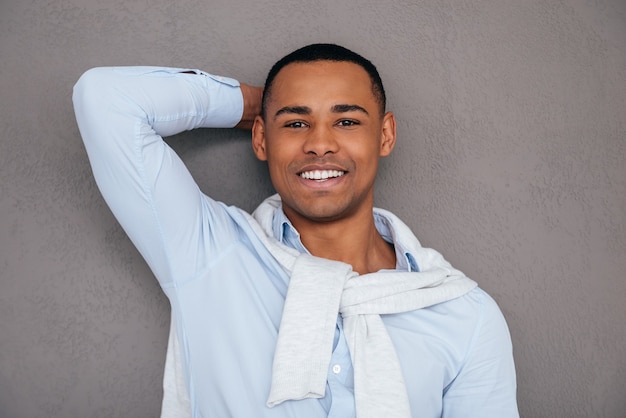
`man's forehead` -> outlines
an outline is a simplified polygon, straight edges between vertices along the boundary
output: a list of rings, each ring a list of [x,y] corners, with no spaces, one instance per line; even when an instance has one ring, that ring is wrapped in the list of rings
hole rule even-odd
[[[319,97],[323,95],[359,97],[375,100],[372,90],[372,82],[367,72],[359,65],[351,62],[339,61],[314,61],[312,62],[297,62],[286,65],[276,76],[271,87],[271,99],[285,99]]]
[[[348,73],[365,81],[371,82],[369,75],[364,68],[357,64],[349,61],[316,60],[308,62],[295,62],[288,64],[279,71],[274,79],[274,83],[282,79],[289,78],[294,75],[301,79],[309,77],[314,78],[325,76],[329,77],[346,75]]]

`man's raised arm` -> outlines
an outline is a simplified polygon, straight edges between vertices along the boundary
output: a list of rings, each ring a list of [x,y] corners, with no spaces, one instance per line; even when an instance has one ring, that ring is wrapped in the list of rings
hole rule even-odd
[[[252,129],[255,118],[261,113],[262,107],[262,99],[263,89],[262,87],[247,85],[249,84],[240,83],[240,87],[242,94],[244,105],[244,110],[240,121],[236,127],[242,129]]]
[[[162,285],[169,285],[174,279],[174,271],[179,279],[189,278],[202,268],[202,260],[214,250],[214,237],[219,234],[222,246],[233,231],[218,229],[230,223],[221,221],[228,216],[221,205],[205,197],[182,162],[162,138],[195,128],[208,127],[250,127],[255,115],[260,112],[260,89],[240,84],[236,80],[215,76],[196,70],[150,67],[103,67],[87,71],[75,85],[73,98],[77,122],[90,160],[96,181],[107,203],[131,239],[148,263]]]

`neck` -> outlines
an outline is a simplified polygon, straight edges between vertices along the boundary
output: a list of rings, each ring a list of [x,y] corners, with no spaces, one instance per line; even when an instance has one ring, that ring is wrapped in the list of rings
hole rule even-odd
[[[341,220],[329,222],[319,222],[303,219],[290,219],[295,228],[299,231],[302,243],[312,255],[319,257],[343,262],[351,265],[354,271],[360,274],[372,273],[384,269],[394,269],[396,265],[395,251],[392,245],[385,241],[376,229],[371,209],[365,213]]]

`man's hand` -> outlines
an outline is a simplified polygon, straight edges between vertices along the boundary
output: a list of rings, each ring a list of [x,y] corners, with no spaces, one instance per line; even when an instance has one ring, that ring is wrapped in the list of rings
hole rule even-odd
[[[261,114],[261,106],[263,90],[263,87],[251,86],[240,82],[240,87],[243,97],[244,109],[241,121],[236,126],[236,128],[251,130],[255,117]]]

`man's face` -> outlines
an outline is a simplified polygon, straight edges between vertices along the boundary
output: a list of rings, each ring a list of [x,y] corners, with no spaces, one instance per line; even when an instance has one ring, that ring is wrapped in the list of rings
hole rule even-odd
[[[292,63],[283,68],[274,80],[264,119],[258,117],[253,128],[253,146],[258,159],[267,160],[273,185],[281,197],[285,213],[295,224],[299,220],[321,222],[336,221],[367,210],[370,214],[373,203],[373,188],[379,157],[390,154],[395,142],[395,122],[392,113],[381,114],[380,105],[373,94],[371,81],[366,71],[357,64],[346,62],[318,61],[309,63]]]

